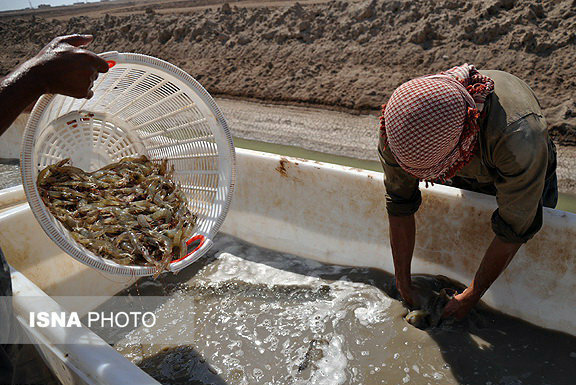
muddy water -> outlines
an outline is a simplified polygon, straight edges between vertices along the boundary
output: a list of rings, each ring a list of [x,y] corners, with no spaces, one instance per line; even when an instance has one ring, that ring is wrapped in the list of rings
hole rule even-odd
[[[17,160],[0,160],[0,190],[6,188],[12,187],[21,184],[20,172]]]
[[[222,234],[207,258],[176,276],[166,275],[155,281],[145,279],[122,294],[169,296],[168,304],[157,311],[160,326],[147,329],[137,329],[117,339],[115,348],[163,384],[331,384],[471,384],[492,385],[545,384],[564,385],[573,384],[576,377],[576,338],[547,330],[483,309],[476,310],[465,322],[440,324],[437,328],[421,330],[407,323],[403,318],[407,311],[397,299],[390,275],[378,270],[332,266],[256,247]],[[441,278],[417,277],[422,290],[438,290],[443,287],[454,287],[453,283]]]

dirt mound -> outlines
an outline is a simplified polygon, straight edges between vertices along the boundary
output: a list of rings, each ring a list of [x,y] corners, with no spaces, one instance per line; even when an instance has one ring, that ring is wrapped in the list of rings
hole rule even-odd
[[[0,72],[5,73],[56,35],[76,32],[96,34],[95,51],[113,50],[146,53],[166,59],[187,70],[214,94],[278,101],[327,105],[356,110],[377,110],[399,84],[415,76],[436,72],[465,62],[474,63],[478,68],[506,70],[526,80],[540,98],[554,136],[563,143],[576,143],[574,101],[576,97],[576,72],[573,61],[576,56],[576,0],[491,0],[487,1],[447,0],[433,1],[372,0],[361,2],[332,1],[327,3],[305,5],[244,7],[226,5],[216,9],[203,9],[184,14],[143,11],[127,16],[107,15],[99,18],[77,17],[68,20],[20,19],[0,21],[1,49]]]
[[[559,105],[559,106],[548,109],[547,119],[552,122],[549,126],[549,131],[552,137],[559,143],[565,145],[576,145],[576,100],[573,99]]]

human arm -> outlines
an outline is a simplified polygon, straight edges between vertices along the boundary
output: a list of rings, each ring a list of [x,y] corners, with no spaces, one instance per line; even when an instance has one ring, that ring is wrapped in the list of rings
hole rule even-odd
[[[545,121],[540,117],[534,114],[522,119],[508,127],[494,148],[494,162],[497,168],[496,186],[498,207],[492,217],[492,228],[496,235],[485,253],[471,285],[462,293],[449,302],[444,311],[444,317],[463,318],[473,307],[508,265],[523,243],[527,242],[542,227],[542,204],[541,199],[546,179],[548,164],[548,140]]]
[[[462,293],[456,295],[446,306],[443,313],[443,317],[452,317],[460,319],[466,316],[469,312],[479,301],[484,294],[505,269],[522,245],[522,243],[507,243],[495,235],[485,254],[470,286],[465,289]]]
[[[421,201],[421,196],[418,188],[419,180],[406,172],[397,164],[390,149],[385,149],[381,140],[379,147],[379,154],[384,172],[384,182],[386,190],[386,205],[389,223],[389,233],[395,271],[396,285],[402,297],[410,304],[414,305],[414,298],[412,290],[410,267],[414,248],[416,227],[415,226],[414,214],[419,208]]]
[[[416,229],[414,215],[406,216],[398,216],[388,215],[389,221],[390,240],[393,258],[396,286],[403,299],[410,305],[414,305],[415,301],[411,279],[411,262],[413,254],[415,242],[415,233]]]
[[[92,35],[70,35],[56,38],[46,46],[35,56],[22,64],[9,74],[0,80],[0,136],[9,127],[23,110],[45,93],[55,93],[80,98],[90,98],[93,93],[91,88],[99,73],[108,72],[108,66],[106,61],[88,50],[81,48],[92,41]]]

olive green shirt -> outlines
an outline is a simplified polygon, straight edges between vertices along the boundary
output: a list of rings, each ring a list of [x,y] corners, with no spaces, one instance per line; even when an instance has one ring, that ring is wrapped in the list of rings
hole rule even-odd
[[[504,241],[511,242],[524,243],[540,230],[542,223],[542,196],[547,177],[555,172],[556,164],[556,153],[547,133],[547,126],[538,101],[532,90],[522,80],[506,72],[489,70],[481,72],[494,80],[495,88],[493,93],[487,98],[480,123],[479,148],[467,165],[458,172],[456,176],[473,181],[475,191],[495,193],[498,206],[492,217],[492,228],[496,235]],[[389,215],[398,216],[406,216],[415,213],[421,204],[421,198],[418,179],[405,171],[399,166],[389,148],[385,150],[380,140],[379,153],[384,171],[384,182],[386,189],[386,204]]]

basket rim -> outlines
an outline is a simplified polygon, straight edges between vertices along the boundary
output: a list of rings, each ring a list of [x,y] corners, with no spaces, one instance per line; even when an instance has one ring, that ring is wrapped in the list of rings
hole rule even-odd
[[[51,220],[57,221],[48,210],[41,198],[35,180],[37,173],[37,167],[33,162],[38,126],[42,113],[57,95],[47,94],[42,96],[34,106],[24,131],[20,161],[21,165],[21,176],[25,193],[32,212],[47,236],[69,255],[83,264],[111,274],[129,276],[148,276],[156,273],[155,267],[149,266],[122,265],[96,255],[80,245],[74,245],[64,238],[61,231]],[[151,67],[159,71],[166,72],[191,89],[206,105],[213,114],[224,136],[227,147],[218,153],[224,153],[229,161],[229,179],[226,185],[221,185],[222,180],[220,176],[218,189],[226,188],[226,195],[219,214],[209,231],[195,232],[194,236],[200,234],[205,237],[204,243],[183,259],[174,261],[169,266],[169,271],[176,272],[188,266],[203,256],[210,248],[213,243],[212,239],[217,233],[222,225],[229,210],[234,190],[236,177],[236,159],[233,139],[227,123],[221,110],[212,97],[201,84],[185,71],[166,61],[152,56],[134,53],[121,53],[113,51],[99,54],[99,56],[108,61],[111,68],[117,64],[136,64]]]

